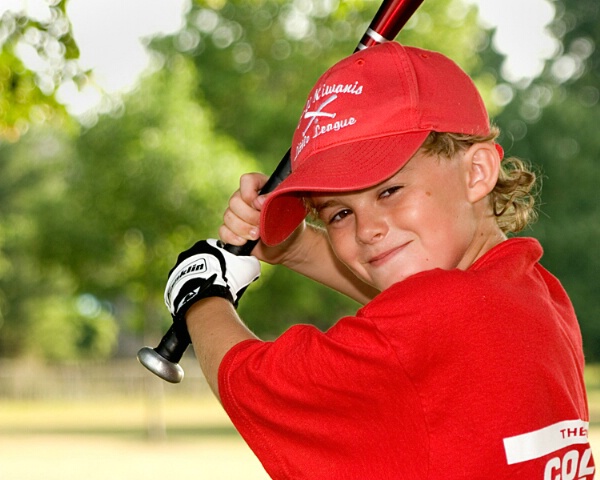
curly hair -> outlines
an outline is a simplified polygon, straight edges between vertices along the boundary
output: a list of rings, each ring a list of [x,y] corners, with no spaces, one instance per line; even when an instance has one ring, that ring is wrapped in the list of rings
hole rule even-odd
[[[521,231],[537,219],[536,202],[539,191],[537,176],[528,164],[516,157],[510,157],[502,160],[498,181],[490,195],[490,202],[499,227],[504,233],[516,233]],[[465,151],[476,143],[494,142],[500,133],[498,127],[492,127],[490,134],[486,136],[477,136],[461,134],[431,132],[421,148],[423,152],[447,158],[451,158],[458,153]]]

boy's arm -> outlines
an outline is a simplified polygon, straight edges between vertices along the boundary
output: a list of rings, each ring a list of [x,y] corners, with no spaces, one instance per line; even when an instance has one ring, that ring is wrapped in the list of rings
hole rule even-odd
[[[232,304],[223,298],[211,297],[199,301],[190,307],[186,315],[186,322],[195,353],[205,377],[215,396],[220,400],[218,385],[218,373],[219,367],[225,355],[233,346],[245,340],[257,338],[242,322]]]
[[[259,259],[270,264],[280,264],[296,272],[331,288],[363,304],[367,303],[379,292],[356,277],[336,256],[331,248],[325,232],[317,227],[303,223],[286,241],[272,248],[259,241],[252,253]],[[248,240],[256,240],[258,237],[260,213],[264,199],[257,193],[268,178],[264,175],[255,173],[243,175],[240,180],[240,188],[232,196],[224,216],[224,222],[219,231],[219,236],[223,242],[235,245],[242,245]]]

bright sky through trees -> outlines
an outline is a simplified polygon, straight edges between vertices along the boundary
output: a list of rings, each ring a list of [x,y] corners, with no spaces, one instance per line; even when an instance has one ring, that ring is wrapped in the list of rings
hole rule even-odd
[[[97,106],[101,99],[98,88],[110,93],[126,91],[134,87],[139,75],[152,65],[150,55],[146,45],[152,36],[175,34],[183,25],[185,12],[190,8],[189,0],[70,0],[67,5],[67,13],[72,23],[74,36],[81,52],[80,63],[84,69],[93,69],[95,86],[91,85],[81,91],[71,82],[62,86],[56,98],[70,106],[71,113],[78,115]],[[545,60],[552,57],[558,51],[559,43],[546,29],[554,16],[554,8],[548,0],[463,0],[479,6],[482,24],[488,27],[496,27],[497,31],[494,37],[494,48],[507,57],[502,73],[506,81],[515,83],[533,78],[540,74]],[[48,0],[3,0],[0,5],[0,14],[9,9],[26,11],[30,16],[44,18],[48,11]],[[34,58],[28,64],[35,65]]]

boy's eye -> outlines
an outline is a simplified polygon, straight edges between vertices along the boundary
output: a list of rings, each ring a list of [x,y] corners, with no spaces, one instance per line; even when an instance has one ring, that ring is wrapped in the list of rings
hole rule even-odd
[[[388,197],[392,195],[401,189],[402,187],[398,185],[394,186],[392,186],[387,188],[380,193],[379,197],[382,198]]]
[[[328,223],[331,224],[338,222],[342,220],[352,213],[352,211],[348,209],[344,209],[337,212],[330,217]]]

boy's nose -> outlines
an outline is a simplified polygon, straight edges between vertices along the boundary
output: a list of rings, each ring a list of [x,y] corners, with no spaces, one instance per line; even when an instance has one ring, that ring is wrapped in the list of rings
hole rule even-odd
[[[387,224],[384,218],[376,214],[366,213],[362,215],[356,215],[356,237],[359,242],[365,244],[373,244],[385,237],[388,230]]]

